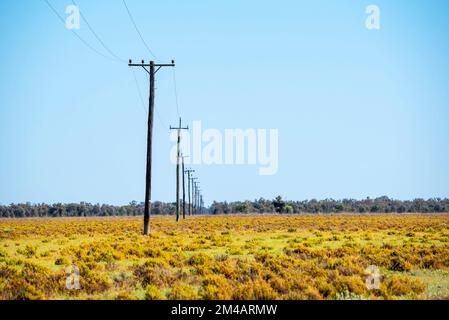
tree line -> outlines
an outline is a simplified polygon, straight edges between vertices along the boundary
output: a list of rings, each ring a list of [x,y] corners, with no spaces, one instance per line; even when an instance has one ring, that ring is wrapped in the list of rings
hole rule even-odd
[[[214,201],[211,206],[203,209],[204,214],[235,214],[268,213],[296,214],[307,213],[339,213],[343,212],[354,213],[435,213],[449,212],[449,199],[432,198],[428,199],[400,200],[391,199],[385,196],[373,199],[368,198],[361,200],[347,199],[339,200],[329,199],[321,200],[287,201],[279,196],[272,200],[262,198],[252,201],[218,202]],[[80,217],[103,216],[136,216],[143,215],[144,204],[133,201],[127,205],[117,206],[102,204],[93,204],[84,202],[64,204],[60,203],[54,204],[34,204],[26,203],[20,204],[0,205],[0,218],[50,217]],[[156,201],[152,203],[151,215],[174,215],[176,211],[176,203],[167,203]]]
[[[384,196],[373,199],[368,198],[361,200],[350,199],[336,200],[332,199],[316,200],[316,199],[300,201],[286,201],[279,196],[272,200],[268,200],[261,198],[254,201],[232,202],[213,202],[209,210],[212,214],[257,213],[289,213],[293,214],[308,213],[339,213],[343,212],[354,213],[434,213],[449,212],[449,199],[431,198],[432,199],[397,200]]]
[[[64,204],[60,203],[52,204],[32,204],[28,203],[16,204],[11,204],[7,206],[0,206],[0,218],[15,218],[38,217],[80,217],[103,216],[136,216],[143,215],[144,206],[143,202],[139,203],[133,201],[127,205],[117,206],[102,204],[93,204],[84,202]],[[176,210],[176,203],[165,203],[156,201],[152,203],[151,214],[155,215],[168,214],[175,214]]]

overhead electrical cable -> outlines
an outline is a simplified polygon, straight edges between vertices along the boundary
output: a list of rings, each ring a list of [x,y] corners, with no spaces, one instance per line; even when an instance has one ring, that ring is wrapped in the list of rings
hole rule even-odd
[[[148,114],[148,112],[145,106],[145,105],[142,93],[141,92],[140,86],[139,86],[137,77],[133,68],[132,70],[131,68],[133,76],[138,93],[140,100],[142,108],[147,116]],[[161,125],[165,129],[168,127],[165,122],[160,115],[157,109],[154,110],[157,112],[155,112]]]
[[[98,41],[107,52],[116,59],[121,62],[126,63],[126,60],[125,60],[121,58],[117,55],[107,46],[106,45],[94,30],[81,10],[80,11],[80,15],[84,22],[85,22],[89,29]],[[73,0],[72,1],[72,2],[74,5],[79,7],[77,3]]]
[[[142,42],[150,54],[157,60],[159,60],[152,51],[147,44],[142,35],[127,5],[125,0],[122,0],[125,7],[127,11],[129,17],[132,23]]]
[[[102,53],[96,49],[83,39],[75,30],[71,29],[69,30],[87,47],[92,51],[106,59],[112,60],[115,61],[112,58]],[[48,6],[59,19],[65,26],[65,22],[63,18],[57,11],[50,3],[48,0],[44,0]]]
[[[180,115],[179,109],[178,96],[177,87],[176,74],[174,68],[173,69],[173,79],[174,91],[175,99],[176,109],[178,117],[179,119]]]

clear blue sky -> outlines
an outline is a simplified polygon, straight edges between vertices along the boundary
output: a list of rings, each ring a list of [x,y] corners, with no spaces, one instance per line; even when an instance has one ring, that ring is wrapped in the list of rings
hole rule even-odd
[[[128,0],[127,4],[152,51],[163,61],[175,59],[180,112],[187,123],[200,119],[207,128],[277,128],[279,132],[279,172],[272,176],[259,176],[257,166],[196,166],[204,190],[206,203],[216,200],[238,200],[274,197],[279,194],[288,199],[376,197],[382,195],[403,199],[449,196],[449,2],[445,1],[240,1],[148,1]],[[42,0],[3,0],[0,5],[0,202],[80,202],[125,204],[133,200],[142,201],[144,190],[146,119],[130,68],[95,54],[69,32]],[[153,189],[153,200],[173,201],[175,196],[174,168],[169,159],[170,142],[168,126],[177,122],[172,69],[158,72],[156,107],[160,117],[155,117]],[[102,40],[118,55],[126,59],[151,58],[134,30],[121,0],[78,1],[81,10]],[[365,29],[365,7],[370,4],[377,4],[381,11],[381,30]],[[106,53],[81,20],[80,35],[93,46]],[[63,17],[70,0],[49,0]],[[146,100],[147,80],[143,70],[135,70]]]

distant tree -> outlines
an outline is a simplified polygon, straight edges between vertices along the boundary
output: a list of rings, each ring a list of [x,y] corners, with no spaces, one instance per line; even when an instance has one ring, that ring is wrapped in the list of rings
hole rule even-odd
[[[293,213],[294,213],[294,209],[292,205],[288,204],[285,206],[285,212],[290,214]]]
[[[272,202],[272,203],[274,207],[276,212],[278,213],[282,213],[286,205],[284,201],[283,201],[281,196],[277,196]]]
[[[247,213],[249,208],[249,206],[247,202],[245,202],[237,204],[236,209],[237,212],[240,213]]]

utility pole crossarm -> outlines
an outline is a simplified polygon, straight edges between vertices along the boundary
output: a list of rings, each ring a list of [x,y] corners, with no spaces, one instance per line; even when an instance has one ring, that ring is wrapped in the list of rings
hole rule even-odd
[[[182,121],[180,117],[179,120],[179,125],[178,127],[174,127],[170,126],[170,130],[188,130],[189,128],[188,126],[184,127],[182,127]]]
[[[130,58],[128,66],[133,67],[139,66],[140,67],[147,67],[151,66],[151,62],[146,64],[142,59],[142,63],[132,63],[132,61]],[[173,59],[170,64],[158,64],[154,63],[152,64],[156,67],[175,67],[175,62]]]
[[[132,63],[132,61],[130,58],[128,65],[130,67],[142,67],[147,73],[151,75],[151,74],[155,75],[162,67],[175,67],[175,62],[174,60],[170,61],[173,63],[165,64],[157,64],[152,61],[149,62],[151,63],[145,63],[143,59],[141,62],[142,63]],[[156,67],[158,68],[152,72],[146,68],[151,66]]]

